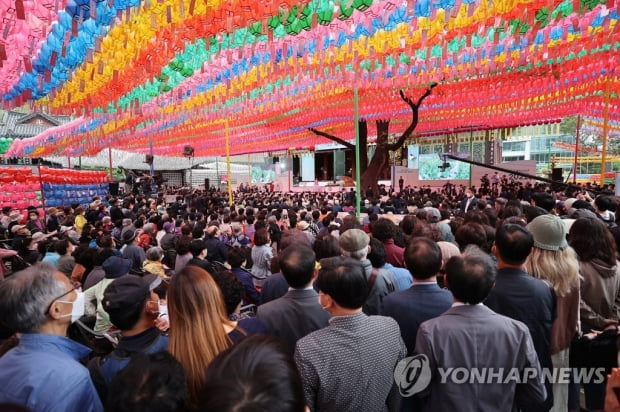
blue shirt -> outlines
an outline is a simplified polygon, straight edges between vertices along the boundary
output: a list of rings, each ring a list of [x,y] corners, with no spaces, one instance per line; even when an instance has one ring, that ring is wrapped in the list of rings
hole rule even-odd
[[[413,283],[413,278],[409,270],[405,268],[395,267],[389,263],[386,262],[382,269],[386,269],[392,272],[394,278],[396,283],[396,290],[400,291],[408,289]]]
[[[56,267],[58,263],[60,256],[58,253],[54,252],[47,252],[44,257],[43,256],[42,262],[49,263],[55,266]]]
[[[65,337],[47,334],[23,334],[17,347],[13,348],[0,358],[0,403],[13,403],[25,406],[34,412],[57,411],[83,411],[95,412],[104,411],[87,369],[77,361],[90,353],[90,349]]]

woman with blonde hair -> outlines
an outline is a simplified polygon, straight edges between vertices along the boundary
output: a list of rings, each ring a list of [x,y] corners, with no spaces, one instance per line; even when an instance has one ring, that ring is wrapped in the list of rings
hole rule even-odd
[[[551,358],[554,369],[569,367],[569,351],[571,342],[577,331],[579,311],[579,264],[576,252],[567,244],[565,223],[557,216],[546,214],[534,218],[526,227],[532,234],[534,238],[534,246],[524,265],[525,271],[531,275],[549,283],[556,295],[556,310],[557,316],[552,325],[550,346]],[[566,411],[568,407],[568,383],[553,383],[553,407],[551,411]]]
[[[231,346],[232,342],[228,335],[236,327],[228,318],[222,294],[216,283],[210,274],[202,268],[192,265],[188,265],[172,277],[167,295],[167,302],[170,322],[169,351],[182,364],[186,374],[191,402],[195,401],[206,378],[205,371],[210,362],[221,352]]]

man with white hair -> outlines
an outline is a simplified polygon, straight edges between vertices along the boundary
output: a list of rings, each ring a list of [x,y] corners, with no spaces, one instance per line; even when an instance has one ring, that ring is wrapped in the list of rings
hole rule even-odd
[[[67,277],[58,272],[50,264],[36,264],[0,282],[0,324],[3,328],[15,333],[20,333],[19,344],[0,358],[0,403],[10,403],[24,406],[31,410],[44,411],[103,411],[102,405],[87,370],[78,361],[89,354],[90,349],[65,337],[68,326],[84,313],[84,295],[74,289]]]
[[[369,315],[381,315],[383,298],[390,293],[396,290],[396,283],[390,270],[373,268],[371,263],[367,256],[370,251],[370,237],[363,230],[357,229],[348,229],[339,236],[339,244],[342,256],[350,257],[361,262],[364,268],[366,277],[368,282],[368,297],[363,307],[363,312]],[[322,259],[320,263],[322,267],[328,266],[341,261],[340,257]]]

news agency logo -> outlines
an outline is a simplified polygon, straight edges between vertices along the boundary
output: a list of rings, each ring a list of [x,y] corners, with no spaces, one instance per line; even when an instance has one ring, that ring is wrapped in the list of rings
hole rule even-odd
[[[430,383],[432,377],[428,357],[423,354],[403,358],[397,365],[394,371],[394,378],[400,393],[404,397],[409,397],[424,390]]]
[[[590,383],[601,383],[605,381],[605,368],[544,368],[540,370],[536,368],[477,368],[452,367],[448,368],[437,368],[438,384],[519,384],[538,379],[542,382],[566,384],[572,382],[585,384]],[[433,376],[428,357],[423,354],[405,358],[398,363],[394,371],[394,378],[400,393],[404,397],[409,397],[421,392],[428,387]]]

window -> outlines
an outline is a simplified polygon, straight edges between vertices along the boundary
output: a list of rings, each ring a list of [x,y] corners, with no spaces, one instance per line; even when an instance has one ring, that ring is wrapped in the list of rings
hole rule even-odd
[[[504,142],[502,147],[504,152],[505,151],[525,151],[526,149],[526,142],[524,141],[517,141],[513,142],[509,141],[508,142]]]

